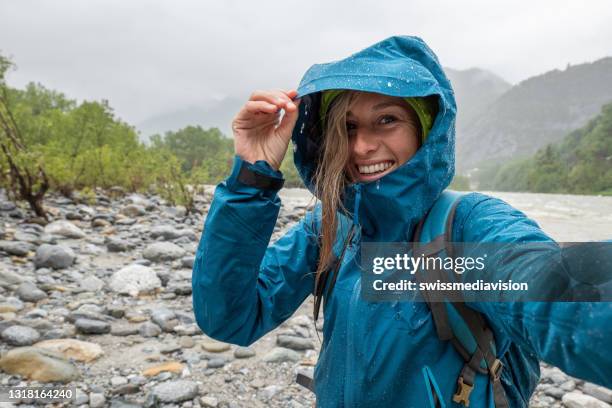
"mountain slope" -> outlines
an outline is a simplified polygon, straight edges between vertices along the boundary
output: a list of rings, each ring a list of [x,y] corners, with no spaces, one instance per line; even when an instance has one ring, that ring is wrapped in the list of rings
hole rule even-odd
[[[562,71],[555,70],[528,79],[513,87],[458,132],[457,153],[457,167],[459,172],[464,172],[483,163],[484,158],[490,162],[503,162],[515,157],[527,157],[543,146],[560,140],[572,130],[583,126],[598,113],[603,105],[612,100],[612,57],[608,57],[595,62],[571,66]]]

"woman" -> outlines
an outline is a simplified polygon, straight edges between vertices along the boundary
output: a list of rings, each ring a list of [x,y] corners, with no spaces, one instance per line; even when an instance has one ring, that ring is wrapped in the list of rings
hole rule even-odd
[[[417,37],[391,37],[343,60],[311,67],[296,90],[255,92],[233,121],[236,155],[231,176],[217,187],[206,221],[193,270],[193,305],[198,324],[209,337],[245,346],[252,343],[290,317],[308,295],[315,294],[315,318],[324,297],[323,343],[315,371],[314,386],[319,407],[414,407],[459,405],[452,400],[464,362],[450,342],[439,341],[429,308],[422,302],[366,302],[359,296],[361,285],[359,266],[360,246],[374,242],[411,242],[416,227],[454,177],[454,127],[456,108],[452,89],[434,53]],[[570,374],[610,387],[612,362],[608,350],[612,333],[608,323],[611,310],[608,304],[568,303],[504,303],[470,304],[484,315],[496,339],[496,357],[505,367],[499,379],[508,406],[526,406],[539,378],[538,359],[554,364]],[[553,242],[536,223],[501,200],[477,193],[464,195],[455,209],[452,239],[457,242]],[[291,138],[293,143],[295,164],[306,186],[322,201],[274,245],[268,246],[281,204],[277,194],[283,183],[279,167]],[[476,375],[469,401],[469,407],[501,406],[487,375]],[[281,108],[286,114],[278,121]]]

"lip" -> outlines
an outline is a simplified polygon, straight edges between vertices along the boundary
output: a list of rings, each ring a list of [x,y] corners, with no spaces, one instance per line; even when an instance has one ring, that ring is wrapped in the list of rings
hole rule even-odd
[[[392,160],[370,160],[368,161],[361,161],[354,164],[355,168],[355,172],[357,177],[357,181],[362,182],[367,182],[376,180],[384,176],[397,168],[397,164],[393,159],[393,164],[389,168],[382,172],[369,175],[365,175],[360,173],[358,169],[358,166],[368,165],[375,164]]]

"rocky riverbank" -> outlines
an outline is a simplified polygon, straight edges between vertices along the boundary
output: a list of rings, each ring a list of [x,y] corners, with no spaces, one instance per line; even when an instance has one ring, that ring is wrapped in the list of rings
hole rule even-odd
[[[311,317],[312,299],[308,299],[291,319],[250,347],[246,348],[217,342],[204,335],[195,324],[191,301],[191,269],[211,196],[211,188],[197,198],[197,207],[203,213],[186,216],[184,208],[169,206],[157,196],[125,195],[117,190],[107,193],[98,192],[95,204],[51,194],[45,202],[52,215],[51,224],[38,225],[25,207],[15,206],[0,192],[0,367],[0,386],[67,384],[76,388],[76,396],[71,405],[87,407],[177,406],[186,407],[311,407],[313,395],[294,382],[297,371],[312,372],[320,346],[321,322],[315,325]],[[556,368],[543,366],[542,380],[531,402],[531,406],[610,407],[612,391],[568,377]],[[276,239],[302,217],[312,201],[289,194],[283,198],[283,205],[272,240]],[[23,400],[19,406],[36,405],[35,401]]]

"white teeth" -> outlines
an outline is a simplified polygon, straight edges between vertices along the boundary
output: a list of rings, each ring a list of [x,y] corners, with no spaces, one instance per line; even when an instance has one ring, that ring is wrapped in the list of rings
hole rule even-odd
[[[385,171],[393,165],[393,162],[382,162],[372,165],[362,166],[358,166],[359,172],[362,174],[368,174]]]

